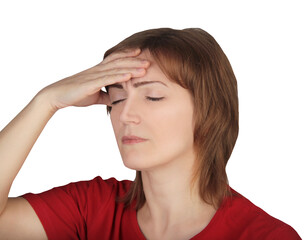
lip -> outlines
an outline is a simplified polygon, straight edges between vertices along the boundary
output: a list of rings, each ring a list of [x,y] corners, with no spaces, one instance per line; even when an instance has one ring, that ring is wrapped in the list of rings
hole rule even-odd
[[[148,140],[146,139],[145,139],[135,136],[131,135],[129,136],[123,136],[122,139],[121,138],[123,144],[133,144],[143,142]]]

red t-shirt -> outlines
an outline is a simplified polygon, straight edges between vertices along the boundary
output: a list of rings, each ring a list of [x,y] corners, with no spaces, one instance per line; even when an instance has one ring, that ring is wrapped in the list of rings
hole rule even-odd
[[[83,181],[75,183],[71,183],[65,186],[54,188],[48,191],[38,194],[33,194],[29,193],[22,196],[30,203],[42,223],[49,240],[73,239],[104,240],[145,240],[137,222],[136,211],[131,208],[124,208],[122,203],[116,203],[116,197],[124,195],[129,188],[131,183],[130,180],[118,181],[114,178],[103,180],[99,176],[90,181]],[[194,240],[206,239],[213,240],[233,240],[242,239],[247,240],[256,239],[287,239],[292,240],[297,239],[301,239],[293,228],[277,219],[272,217],[241,195],[232,190],[237,194],[230,200],[225,200],[208,225],[199,233],[191,239]]]

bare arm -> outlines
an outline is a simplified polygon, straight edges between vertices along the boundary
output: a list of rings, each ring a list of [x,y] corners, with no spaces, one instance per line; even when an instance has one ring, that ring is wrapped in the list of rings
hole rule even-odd
[[[0,133],[0,205],[0,213],[2,212],[6,204],[9,191],[15,177],[19,171],[30,151],[46,124],[55,112],[42,96],[37,95]]]
[[[41,224],[35,215],[29,204],[23,199],[10,199],[8,204],[8,196],[10,188],[14,179],[24,162],[31,149],[48,121],[55,112],[45,100],[42,96],[37,96],[0,132],[0,214],[0,236],[5,237],[11,236],[13,239],[12,233],[17,239],[21,239],[21,237],[16,230],[21,228],[29,231],[34,228],[36,229],[35,233],[30,234],[32,239],[43,239],[42,236],[46,239],[46,237]],[[27,216],[27,221],[19,221],[24,215]],[[22,224],[30,224],[31,226],[20,226]],[[39,234],[35,238],[35,234]]]
[[[139,59],[135,58],[141,51],[130,51],[122,53],[115,53],[109,56],[101,63],[94,67],[57,82],[41,90],[23,110],[0,132],[0,238],[11,239],[19,239],[19,235],[24,239],[47,239],[42,226],[37,216],[27,201],[22,198],[9,199],[8,195],[12,184],[30,151],[47,123],[54,114],[60,109],[69,106],[88,106],[94,104],[101,104],[110,105],[110,100],[108,95],[100,90],[103,87],[119,82],[127,81],[132,77],[139,77],[145,75],[145,69],[149,66],[148,62],[144,63]],[[136,70],[143,67],[143,71]]]

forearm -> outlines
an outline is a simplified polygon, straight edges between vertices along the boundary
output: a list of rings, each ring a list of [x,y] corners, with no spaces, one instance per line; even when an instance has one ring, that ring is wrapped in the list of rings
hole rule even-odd
[[[53,116],[55,112],[48,103],[45,96],[42,94],[37,94],[27,106],[0,132],[0,215],[6,204],[10,188],[16,176],[37,139],[41,133],[48,121]]]
[[[141,51],[140,49],[132,49],[128,51],[117,52],[109,55],[102,62],[95,66],[79,73],[56,82],[42,89],[26,107],[0,132],[0,215],[6,206],[10,188],[16,176],[37,139],[47,123],[57,110],[70,106],[76,106],[83,107],[95,104],[100,104],[111,105],[111,99],[108,93],[101,91],[103,87],[121,82],[126,82],[133,78],[142,77],[146,74],[146,70],[149,66],[150,62],[137,57]]]

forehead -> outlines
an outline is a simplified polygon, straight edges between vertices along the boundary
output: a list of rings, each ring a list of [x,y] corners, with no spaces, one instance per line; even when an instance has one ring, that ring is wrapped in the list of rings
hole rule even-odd
[[[118,83],[111,85],[108,86],[109,89],[113,88],[120,89],[126,89],[128,84],[134,88],[137,88],[141,86],[162,86],[168,87],[172,83],[171,82],[164,74],[152,56],[148,50],[144,50],[135,58],[148,60],[150,63],[150,65],[146,71],[146,74],[142,77],[138,77],[132,78],[126,82]]]
[[[130,83],[134,84],[138,82],[149,81],[153,81],[158,79],[152,79],[157,76],[160,77],[160,75],[164,75],[163,74],[161,70],[149,51],[149,50],[146,49],[142,51],[136,58],[140,59],[144,59],[149,61],[150,63],[150,65],[147,70],[146,68],[146,73],[143,77],[133,78],[132,77],[130,81],[127,82],[132,82]]]

